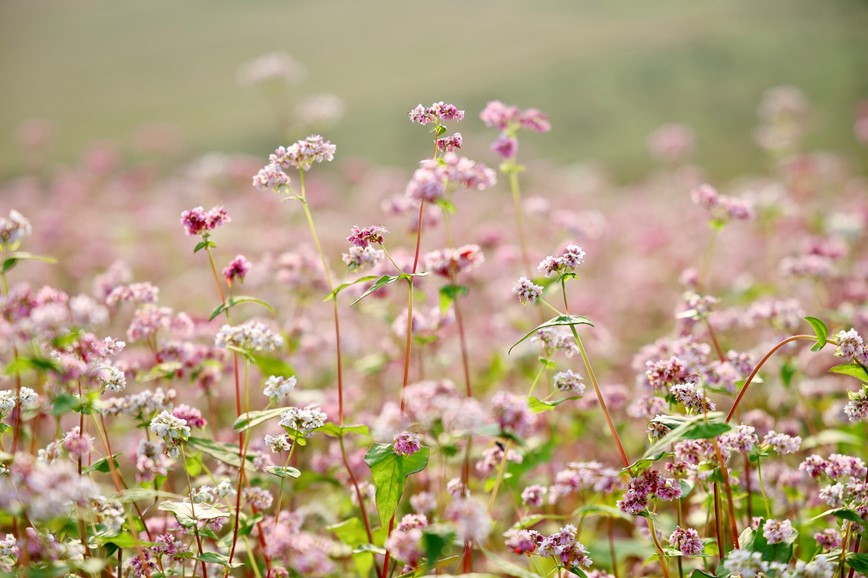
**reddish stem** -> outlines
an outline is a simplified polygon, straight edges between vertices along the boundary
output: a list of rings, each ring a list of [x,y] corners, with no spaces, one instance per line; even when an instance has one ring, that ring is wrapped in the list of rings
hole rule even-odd
[[[754,368],[746,380],[744,385],[739,392],[725,420],[726,424],[730,422],[738,406],[758,372],[765,363],[773,354],[786,345],[791,342],[799,340],[816,340],[815,336],[802,334],[789,337],[780,342],[771,349],[760,361]]]

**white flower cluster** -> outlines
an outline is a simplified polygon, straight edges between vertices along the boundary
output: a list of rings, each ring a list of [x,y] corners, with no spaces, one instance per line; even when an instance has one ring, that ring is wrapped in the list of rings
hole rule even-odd
[[[176,417],[164,410],[150,422],[150,430],[165,443],[167,454],[173,458],[177,458],[180,454],[181,444],[189,439],[191,432],[185,421]]]
[[[266,383],[263,394],[273,401],[280,401],[286,399],[295,388],[297,381],[294,376],[289,377],[271,376],[266,380]]]
[[[237,326],[223,325],[216,335],[215,345],[223,349],[231,346],[248,351],[265,352],[272,351],[279,348],[283,345],[283,338],[263,323],[251,320]]]
[[[303,408],[289,408],[282,416],[280,423],[281,426],[298,432],[302,435],[309,437],[314,429],[324,426],[327,419],[327,415],[315,405],[310,405]]]

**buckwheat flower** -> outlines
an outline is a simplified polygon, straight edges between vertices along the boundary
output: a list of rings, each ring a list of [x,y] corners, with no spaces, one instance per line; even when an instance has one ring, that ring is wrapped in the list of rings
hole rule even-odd
[[[525,398],[503,391],[499,391],[491,398],[492,415],[502,430],[512,432],[520,436],[528,435],[536,423],[536,416],[528,408]]]
[[[758,442],[758,437],[755,432],[755,428],[747,425],[738,425],[735,431],[729,432],[720,436],[719,441],[722,448],[739,453],[746,454],[750,452]]]
[[[670,387],[669,391],[677,401],[685,406],[688,410],[702,413],[715,410],[715,404],[708,399],[704,394],[703,388],[692,382],[687,382],[676,384]]]
[[[258,487],[253,486],[249,487],[245,487],[242,491],[242,496],[248,504],[258,511],[264,511],[271,507],[273,500],[273,496],[268,490]]]
[[[718,206],[719,202],[719,195],[715,188],[708,184],[704,184],[694,188],[691,192],[691,197],[694,204],[707,210],[711,210]]]
[[[163,411],[150,422],[149,429],[164,442],[166,454],[175,459],[179,458],[181,445],[189,439],[191,431],[184,420],[175,417],[166,411]]]
[[[306,437],[310,437],[314,429],[324,426],[328,416],[315,405],[309,405],[304,408],[299,408],[293,407],[284,412],[280,421],[281,426],[295,431]]]
[[[680,161],[690,155],[694,147],[694,133],[689,126],[679,123],[672,123],[661,126],[648,137],[648,147],[652,155],[659,160],[666,162],[675,162]]]
[[[560,391],[570,393],[576,393],[581,396],[584,395],[585,389],[582,376],[568,369],[566,371],[557,373],[553,376],[553,385]]]
[[[455,498],[446,509],[444,517],[455,525],[458,536],[465,541],[483,542],[492,529],[492,521],[485,506],[469,498]]]
[[[304,80],[306,72],[303,66],[285,52],[273,52],[262,55],[245,64],[238,70],[237,77],[238,82],[244,86],[261,85],[274,82],[283,82],[287,84],[297,84]]]
[[[703,552],[703,545],[698,532],[692,528],[685,529],[677,526],[675,530],[670,536],[669,541],[670,546],[678,550],[685,556],[701,556]]]
[[[172,414],[174,417],[186,421],[187,426],[201,429],[207,425],[207,421],[203,417],[200,410],[197,409],[184,404],[182,404],[172,409]]]
[[[351,230],[351,234],[345,239],[352,245],[360,247],[366,247],[372,244],[382,244],[389,231],[383,226],[376,225],[362,228],[354,225]]]
[[[673,501],[680,498],[682,494],[682,490],[678,481],[672,478],[667,478],[662,481],[655,493],[658,498],[664,501]]]
[[[427,512],[431,512],[437,509],[437,500],[435,495],[430,492],[420,492],[410,497],[410,504],[416,514],[423,514]]]
[[[431,123],[440,123],[453,120],[458,121],[463,120],[465,114],[463,110],[459,110],[455,105],[438,102],[426,107],[420,104],[410,111],[408,115],[412,123],[424,125]]]
[[[227,285],[231,287],[233,282],[238,279],[242,284],[245,278],[252,268],[252,264],[242,255],[237,255],[222,272]]]
[[[560,564],[566,567],[578,566],[586,568],[594,564],[588,554],[588,550],[577,540],[577,528],[572,525],[565,525],[560,531],[545,538],[540,542],[536,554],[542,557],[555,557]]]
[[[513,287],[512,291],[518,298],[520,303],[524,304],[537,302],[542,295],[543,287],[535,284],[526,277],[523,276],[517,280]]]
[[[408,431],[404,431],[395,436],[393,444],[393,449],[394,453],[400,456],[409,456],[418,452],[421,446],[421,440],[419,435]]]
[[[108,295],[105,300],[107,305],[112,307],[120,303],[148,303],[153,304],[157,303],[159,295],[159,288],[148,282],[134,283],[115,287]]]
[[[546,114],[535,108],[527,108],[520,114],[519,122],[522,128],[535,132],[543,133],[551,131],[551,125]]]
[[[802,441],[799,436],[790,436],[786,434],[776,432],[773,430],[766,434],[763,440],[763,445],[769,446],[773,449],[780,455],[785,455],[797,452],[799,449]]]
[[[519,142],[517,138],[503,134],[502,134],[489,146],[490,150],[506,161],[515,157],[519,148]]]
[[[510,128],[519,121],[521,114],[519,107],[512,105],[507,105],[499,101],[490,101],[480,114],[480,118],[487,127],[493,127],[498,129],[504,131]]]
[[[300,171],[305,171],[310,169],[314,163],[329,162],[333,160],[336,148],[330,141],[324,140],[322,136],[314,134],[287,147],[279,147],[269,158],[270,162],[285,171],[294,168]]]
[[[19,550],[15,536],[11,534],[6,534],[5,539],[0,540],[0,557],[12,557],[13,559],[17,558]]]
[[[472,270],[484,262],[484,256],[479,246],[474,244],[469,244],[455,249],[451,248],[433,251],[424,255],[423,261],[427,270],[439,275],[449,278],[453,278],[459,274]]]
[[[82,457],[86,456],[92,451],[94,438],[88,435],[82,435],[80,428],[77,426],[64,435],[62,442],[64,449],[71,455]]]
[[[760,573],[768,570],[768,562],[762,560],[762,554],[758,552],[751,552],[747,550],[735,549],[729,552],[722,564],[731,574],[741,576],[741,578],[756,578]]]
[[[868,387],[863,386],[858,392],[848,391],[848,395],[849,401],[844,408],[844,412],[848,417],[851,422],[864,421],[868,418]]]
[[[291,182],[290,177],[277,165],[273,163],[269,163],[259,170],[257,174],[252,177],[252,185],[259,190],[268,190],[278,192],[283,188],[289,186]]]
[[[9,415],[16,405],[16,392],[13,390],[0,390],[0,419],[2,419]]]
[[[0,217],[0,247],[16,247],[24,237],[29,237],[32,233],[32,227],[29,221],[22,214],[15,210],[10,210],[8,218]]]
[[[816,541],[818,546],[821,550],[829,551],[841,547],[841,536],[840,531],[833,529],[827,529],[813,535]]]
[[[841,331],[835,335],[838,345],[834,354],[847,362],[855,360],[863,363],[868,363],[868,351],[862,337],[852,328],[847,331]]]
[[[463,139],[461,134],[456,132],[453,135],[437,139],[437,146],[439,150],[450,152],[456,149],[460,149],[462,145]]]
[[[96,377],[102,388],[116,392],[123,391],[126,387],[126,377],[124,371],[112,365],[103,365],[96,371]]]
[[[254,320],[250,320],[242,324],[234,326],[224,324],[215,336],[215,346],[219,348],[225,348],[232,346],[249,351],[266,352],[278,349],[283,345],[283,338],[263,323]]]
[[[274,453],[281,453],[287,451],[289,451],[292,446],[292,442],[286,434],[282,434],[277,436],[273,436],[266,434],[264,440],[265,445]]]
[[[232,221],[225,209],[221,206],[216,206],[206,212],[201,205],[190,210],[183,211],[181,215],[181,223],[184,225],[187,236],[203,235]]]
[[[288,377],[278,376],[270,376],[266,381],[265,387],[263,393],[271,401],[278,402],[288,398],[290,393],[294,390],[297,384],[297,379],[293,376]]]
[[[538,485],[532,485],[525,487],[521,494],[522,503],[526,506],[531,507],[541,507],[544,502],[544,498],[548,491],[546,487]]]
[[[386,548],[392,551],[397,559],[402,560],[411,568],[416,567],[424,554],[421,544],[423,534],[422,529],[428,526],[427,518],[423,515],[407,514],[401,521],[386,541]]]
[[[141,440],[137,448],[136,467],[136,480],[139,482],[152,482],[158,476],[167,476],[171,461],[166,457],[162,451],[162,443]]]
[[[454,478],[447,482],[446,491],[454,498],[466,498],[470,496],[470,491],[466,484],[461,481],[460,478]]]
[[[773,544],[786,542],[793,534],[793,529],[789,520],[782,520],[782,521],[771,519],[765,522],[763,530],[763,535],[769,544]]]
[[[504,534],[506,547],[516,554],[529,556],[535,552],[538,546],[543,540],[543,535],[534,530],[519,529],[521,530],[512,529]]]
[[[39,406],[39,395],[32,389],[28,387],[21,387],[18,397],[18,402],[23,410],[33,409]]]
[[[355,245],[349,247],[348,252],[342,255],[342,260],[348,267],[351,272],[356,272],[365,268],[372,268],[382,261],[385,257],[385,252],[369,245],[363,247]]]

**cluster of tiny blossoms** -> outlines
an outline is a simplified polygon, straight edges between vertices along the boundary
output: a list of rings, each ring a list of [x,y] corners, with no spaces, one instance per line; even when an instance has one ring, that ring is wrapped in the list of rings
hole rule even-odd
[[[260,190],[270,190],[278,192],[292,182],[286,172],[292,169],[306,171],[310,169],[314,163],[331,162],[334,158],[336,146],[319,135],[311,135],[305,139],[297,141],[288,147],[280,146],[270,155],[268,164],[261,169],[253,178],[252,183],[254,187]]]
[[[303,408],[292,407],[282,414],[280,422],[281,426],[306,437],[310,436],[314,430],[324,425],[328,416],[315,405],[310,405]]]
[[[546,114],[534,108],[523,110],[513,105],[507,105],[499,101],[490,101],[480,114],[480,118],[487,127],[494,127],[501,131],[498,137],[492,144],[490,149],[505,160],[513,159],[518,152],[518,140],[515,133],[520,129],[543,133],[551,131],[551,125]]]
[[[221,206],[214,207],[206,212],[201,205],[190,210],[183,211],[181,215],[181,222],[184,226],[187,235],[191,236],[204,235],[232,221],[225,209]]]
[[[485,165],[464,157],[460,157],[452,152],[448,152],[438,159],[429,159],[421,163],[406,188],[405,195],[414,201],[435,202],[444,200],[450,192],[458,188],[484,190],[493,186],[496,182],[496,173]]]
[[[221,348],[234,347],[247,351],[266,352],[281,348],[284,342],[282,337],[263,323],[254,320],[250,320],[240,325],[232,326],[225,323],[217,333],[215,339],[215,346]]]
[[[574,271],[583,261],[585,256],[585,252],[579,245],[571,244],[566,246],[559,256],[548,256],[539,263],[538,270],[548,278],[553,274],[562,274]]]

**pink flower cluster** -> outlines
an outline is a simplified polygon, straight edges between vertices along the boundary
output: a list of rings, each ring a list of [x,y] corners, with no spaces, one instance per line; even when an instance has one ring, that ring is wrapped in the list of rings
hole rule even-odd
[[[518,150],[518,140],[515,133],[520,129],[543,133],[551,131],[551,125],[546,114],[534,108],[529,108],[523,111],[519,107],[512,105],[506,105],[499,101],[491,101],[481,113],[480,118],[486,126],[498,128],[502,132],[489,148],[502,158],[508,160],[513,158]]]
[[[470,244],[457,248],[450,248],[432,251],[424,256],[423,261],[427,270],[447,278],[453,278],[459,274],[472,270],[484,262],[484,256],[479,246],[474,244]]]
[[[627,490],[622,499],[617,504],[620,510],[628,514],[637,515],[647,508],[650,498],[655,496],[664,501],[672,501],[681,497],[682,491],[677,479],[665,478],[657,470],[646,470],[629,482]]]
[[[458,109],[455,105],[438,102],[426,107],[420,104],[410,111],[408,115],[412,122],[422,125],[426,125],[431,123],[440,124],[447,121],[460,121],[464,119],[465,112]]]
[[[712,218],[723,220],[748,220],[754,218],[755,212],[752,203],[745,200],[730,196],[719,194],[715,188],[708,184],[704,184],[694,188],[691,192],[691,197],[694,204],[703,208],[711,213]]]
[[[190,210],[183,211],[181,215],[181,222],[185,228],[186,234],[190,236],[203,235],[230,222],[231,219],[223,206],[217,206],[206,212],[201,205]]]
[[[405,193],[408,197],[417,201],[434,202],[445,198],[448,192],[456,188],[483,190],[492,186],[496,183],[496,175],[494,171],[482,164],[452,153],[447,152],[441,159],[424,161],[414,174],[412,180],[408,183]]]

